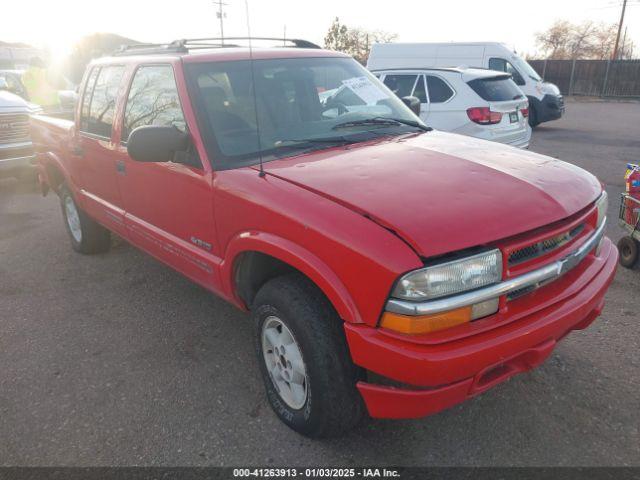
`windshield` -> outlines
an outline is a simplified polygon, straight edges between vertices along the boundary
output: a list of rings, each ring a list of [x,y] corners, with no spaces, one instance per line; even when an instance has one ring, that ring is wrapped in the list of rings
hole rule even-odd
[[[513,59],[516,66],[520,71],[531,78],[536,81],[541,81],[541,77],[537,73],[530,64],[520,57],[516,55]]]
[[[203,140],[217,169],[226,169],[258,163],[260,154],[267,161],[316,149],[370,139],[382,135],[393,135],[418,131],[424,127],[419,120],[391,91],[352,58],[309,58],[254,60],[252,70],[250,61],[239,61],[196,63],[186,65],[191,93],[196,109]],[[400,122],[419,124],[420,128]],[[253,77],[256,85],[254,98]]]

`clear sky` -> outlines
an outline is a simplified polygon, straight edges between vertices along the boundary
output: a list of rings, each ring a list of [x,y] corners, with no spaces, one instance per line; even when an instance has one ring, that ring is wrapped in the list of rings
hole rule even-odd
[[[332,19],[337,16],[349,26],[384,30],[398,34],[398,41],[502,41],[524,54],[535,52],[534,33],[544,30],[559,18],[579,22],[587,19],[611,23],[618,22],[622,0],[443,0],[397,0],[391,1],[355,0],[248,0],[252,35],[257,36],[282,36],[286,24],[287,37],[308,39],[321,44]],[[110,32],[147,42],[162,42],[178,38],[220,35],[214,0],[19,0],[3,2],[0,41],[21,41],[50,48],[54,55],[59,57],[68,52],[72,44],[84,35],[97,32]],[[245,0],[222,0],[226,3],[225,36],[247,35]],[[633,39],[640,55],[640,0],[629,0],[626,19],[629,37]]]

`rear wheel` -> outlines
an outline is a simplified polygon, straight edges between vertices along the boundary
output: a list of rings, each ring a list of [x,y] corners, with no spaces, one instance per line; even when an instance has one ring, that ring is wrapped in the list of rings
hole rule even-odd
[[[621,265],[626,268],[633,268],[637,264],[638,260],[638,254],[640,249],[637,241],[629,236],[624,236],[618,243],[618,247],[620,254],[619,260]]]
[[[65,226],[69,235],[73,249],[81,253],[90,254],[107,252],[110,247],[110,232],[85,214],[77,205],[73,196],[67,187],[63,185],[60,191],[60,197],[61,205]]]
[[[319,289],[301,274],[291,274],[276,278],[266,283],[256,295],[252,312],[255,325],[255,345],[268,399],[277,416],[290,428],[308,437],[323,437],[336,436],[352,428],[363,418],[365,411],[364,404],[356,386],[360,371],[351,360],[344,334],[342,321]]]

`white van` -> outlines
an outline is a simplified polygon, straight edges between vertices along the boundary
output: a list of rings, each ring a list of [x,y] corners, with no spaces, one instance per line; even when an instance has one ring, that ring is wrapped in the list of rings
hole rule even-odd
[[[455,67],[459,66],[480,68],[507,72],[512,75],[514,81],[526,95],[529,101],[529,124],[534,127],[540,123],[561,118],[564,112],[564,101],[557,86],[543,81],[533,68],[524,60],[502,43],[492,42],[474,42],[472,43],[390,43],[373,45],[368,59],[367,68],[372,71],[430,68],[437,67]]]

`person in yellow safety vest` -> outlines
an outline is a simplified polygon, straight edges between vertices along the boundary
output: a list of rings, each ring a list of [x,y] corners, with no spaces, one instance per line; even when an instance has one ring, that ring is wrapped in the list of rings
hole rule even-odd
[[[27,92],[30,101],[41,106],[45,110],[55,110],[60,108],[60,102],[57,90],[50,85],[48,78],[48,74],[46,66],[43,60],[37,57],[30,59],[30,67],[22,74],[22,82]]]

